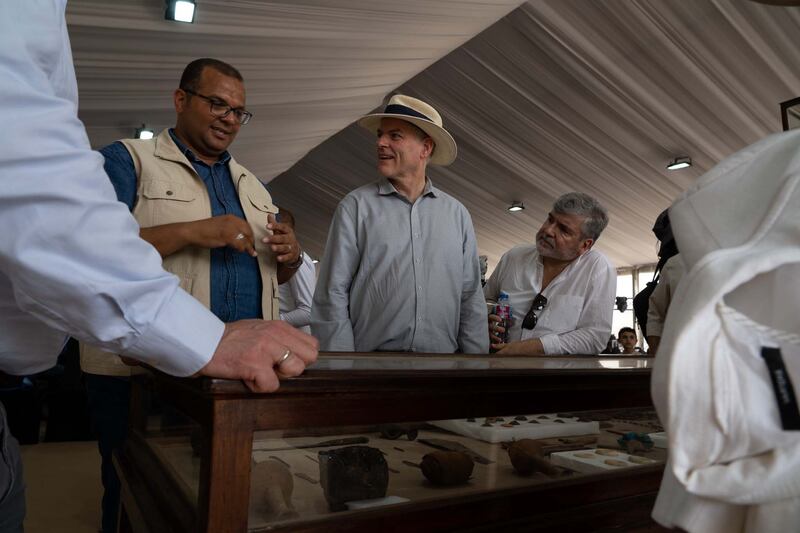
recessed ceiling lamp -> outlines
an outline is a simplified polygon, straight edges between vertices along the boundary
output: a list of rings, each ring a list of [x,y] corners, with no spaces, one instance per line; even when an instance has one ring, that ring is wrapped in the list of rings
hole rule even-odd
[[[142,126],[135,131],[135,138],[139,139],[143,139],[145,140],[154,138],[154,130],[147,128],[143,123]]]
[[[175,21],[189,23],[193,23],[195,14],[195,4],[194,0],[166,0],[166,6],[165,19]]]
[[[680,156],[682,157],[677,157],[670,161],[670,162],[666,167],[667,170],[677,170],[687,168],[692,166],[692,161],[690,157],[686,156]]]
[[[523,202],[519,201],[515,201],[507,208],[509,212],[516,212],[521,211],[525,209]]]

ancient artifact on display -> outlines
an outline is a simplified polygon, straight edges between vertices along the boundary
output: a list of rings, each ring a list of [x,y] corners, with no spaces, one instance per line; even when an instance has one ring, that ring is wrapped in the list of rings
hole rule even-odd
[[[639,433],[630,431],[623,434],[617,441],[621,448],[625,450],[630,454],[651,449],[654,445],[653,441],[647,433]]]
[[[621,455],[620,452],[614,450],[598,448],[595,452],[598,455],[613,456],[617,456]]]
[[[409,425],[391,424],[387,424],[378,426],[378,430],[382,438],[386,439],[395,440],[405,435],[410,442],[416,439],[418,434],[418,428]]]
[[[547,475],[554,475],[558,473],[558,469],[551,464],[549,460],[545,458],[540,444],[531,439],[523,439],[509,444],[508,449],[509,458],[516,472],[521,475],[527,476],[539,471]]]
[[[389,478],[388,465],[381,451],[375,448],[364,446],[350,446],[344,448],[322,451],[318,452],[321,484],[331,511],[340,511],[346,509],[345,502],[385,497]]]
[[[294,518],[297,514],[292,503],[292,496],[294,485],[293,478],[288,467],[281,461],[271,459],[260,462],[251,461],[251,475],[250,508],[267,520],[278,520]]]
[[[298,449],[306,449],[322,447],[328,447],[349,445],[358,444],[365,444],[369,442],[369,438],[364,436],[358,436],[314,442],[313,443],[297,444],[269,448],[264,446],[272,441],[266,441],[266,443],[255,443],[253,447],[253,451],[260,451],[264,452],[289,450]]]
[[[501,421],[501,417],[487,417],[483,424],[470,423],[467,419],[454,419],[429,421],[430,424],[454,433],[482,441],[492,443],[507,442],[524,439],[536,439],[599,434],[599,426],[595,421],[579,422],[576,417],[564,419],[552,414],[542,414],[540,415],[516,415]]]
[[[426,438],[424,439],[419,439],[419,442],[440,450],[449,451],[456,451],[466,453],[475,462],[485,465],[493,463],[492,461],[468,447],[458,442],[446,439],[430,438]]]
[[[450,486],[467,483],[473,471],[474,463],[471,457],[465,453],[460,451],[444,451],[440,450],[425,455],[422,460],[421,467],[423,475],[434,485]]]

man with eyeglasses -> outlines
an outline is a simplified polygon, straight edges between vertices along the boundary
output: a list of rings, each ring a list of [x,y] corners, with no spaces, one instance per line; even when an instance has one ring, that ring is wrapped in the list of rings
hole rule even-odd
[[[176,126],[149,140],[122,140],[102,148],[106,169],[120,201],[126,204],[139,223],[141,237],[152,244],[162,256],[165,269],[177,275],[183,288],[206,306],[225,323],[245,319],[279,320],[279,284],[289,280],[302,264],[302,255],[291,225],[276,222],[277,209],[263,184],[249,171],[237,163],[227,151],[241,127],[249,122],[253,115],[245,109],[245,90],[242,75],[232,66],[216,59],[202,58],[188,64],[173,95],[177,117]],[[111,462],[112,451],[121,446],[126,436],[130,366],[92,346],[81,344],[81,366],[85,373],[90,406],[102,458],[102,478],[106,490],[103,501],[103,531],[116,531],[119,483]]]
[[[484,287],[486,299],[496,299],[502,291],[509,295],[514,317],[509,333],[509,342],[503,345],[496,333],[506,331],[497,323],[501,320],[495,315],[489,315],[489,335],[492,347],[501,356],[532,355],[597,354],[604,348],[611,332],[616,284],[616,271],[610,261],[593,247],[608,222],[607,210],[594,198],[584,193],[572,192],[561,196],[556,200],[548,217],[536,235],[536,244],[517,246],[504,254]]]

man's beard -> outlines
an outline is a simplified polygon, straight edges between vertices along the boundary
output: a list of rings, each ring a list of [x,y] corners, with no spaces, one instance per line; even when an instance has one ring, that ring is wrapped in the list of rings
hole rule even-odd
[[[554,240],[551,240],[537,232],[536,243],[537,250],[540,256],[562,261],[571,261],[578,257],[578,253],[577,250],[558,250],[555,246]]]

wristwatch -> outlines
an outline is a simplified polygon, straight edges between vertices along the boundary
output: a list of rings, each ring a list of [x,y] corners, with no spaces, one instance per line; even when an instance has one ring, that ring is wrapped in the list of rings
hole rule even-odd
[[[284,267],[291,269],[298,269],[303,263],[304,262],[302,249],[301,248],[298,257],[298,259],[291,263],[284,263]]]

